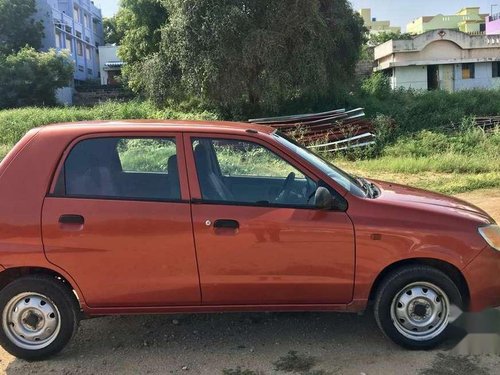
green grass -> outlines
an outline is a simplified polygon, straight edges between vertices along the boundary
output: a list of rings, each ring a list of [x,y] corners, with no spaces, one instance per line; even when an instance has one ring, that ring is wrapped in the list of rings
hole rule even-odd
[[[103,120],[138,119],[174,119],[197,120],[213,120],[218,118],[216,114],[208,112],[182,112],[169,109],[159,110],[148,102],[131,101],[126,103],[110,102],[105,103],[92,107],[67,107],[45,108],[25,108],[0,111],[0,145],[13,145],[28,131],[33,128],[55,123],[80,121]],[[0,148],[0,152],[4,152],[4,148]]]
[[[449,173],[482,173],[499,172],[500,170],[498,157],[492,156],[491,158],[471,156],[458,154],[447,153],[443,154],[438,154],[427,157],[411,157],[407,156],[399,157],[389,156],[368,160],[364,160],[356,161],[354,164],[358,169],[386,172],[413,174],[424,172]]]
[[[380,146],[380,156],[372,158],[367,158],[362,155],[362,159],[352,160],[352,154],[334,158],[333,162],[342,168],[357,175],[383,180],[397,182],[448,194],[452,194],[487,188],[500,188],[500,128],[486,132],[471,125],[470,120],[466,118],[458,129],[453,132],[442,132],[425,130],[411,134],[407,134]],[[369,149],[366,154],[370,154]]]

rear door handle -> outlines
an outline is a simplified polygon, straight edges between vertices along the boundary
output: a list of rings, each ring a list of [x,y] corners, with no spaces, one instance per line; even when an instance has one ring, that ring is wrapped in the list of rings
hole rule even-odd
[[[59,219],[59,223],[64,224],[83,225],[85,220],[84,221],[84,217],[80,215],[68,214],[63,214],[65,215],[61,215]]]
[[[225,219],[219,219],[214,222],[214,228],[234,229],[239,229],[239,222],[235,220]]]

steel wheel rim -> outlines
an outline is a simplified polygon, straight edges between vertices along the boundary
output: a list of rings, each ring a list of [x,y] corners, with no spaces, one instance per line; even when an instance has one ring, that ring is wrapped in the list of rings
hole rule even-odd
[[[50,345],[57,337],[61,327],[61,320],[59,311],[55,303],[45,296],[41,294],[33,292],[26,292],[14,296],[6,305],[2,314],[2,327],[6,335],[12,343],[21,348],[31,350],[40,350]]]
[[[419,341],[425,341],[430,340],[436,337],[444,331],[448,325],[449,321],[450,303],[446,294],[440,287],[428,282],[415,282],[406,286],[399,291],[394,298],[391,304],[391,318],[395,327],[401,335],[412,340]]]

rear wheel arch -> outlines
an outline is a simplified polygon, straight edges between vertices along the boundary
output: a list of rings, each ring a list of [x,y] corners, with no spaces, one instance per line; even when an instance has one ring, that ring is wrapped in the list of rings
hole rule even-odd
[[[74,298],[74,302],[79,311],[81,308],[82,297],[79,292],[68,279],[58,272],[51,269],[40,267],[15,267],[5,269],[5,271],[0,272],[0,290],[4,289],[7,285],[16,280],[28,276],[40,276],[48,278],[58,282],[66,288]]]
[[[390,275],[406,267],[417,266],[426,266],[434,268],[446,274],[455,284],[461,293],[465,308],[467,308],[469,304],[469,299],[470,297],[468,284],[463,274],[457,267],[450,263],[442,260],[429,258],[411,258],[398,261],[389,265],[380,272],[372,285],[369,297],[369,303],[373,303],[382,284]]]

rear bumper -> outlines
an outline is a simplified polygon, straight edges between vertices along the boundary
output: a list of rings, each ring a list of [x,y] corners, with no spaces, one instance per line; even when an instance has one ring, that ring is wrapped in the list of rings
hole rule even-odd
[[[463,272],[469,288],[470,298],[469,310],[473,312],[479,312],[488,308],[500,306],[500,252],[495,250],[488,246],[465,268]]]

